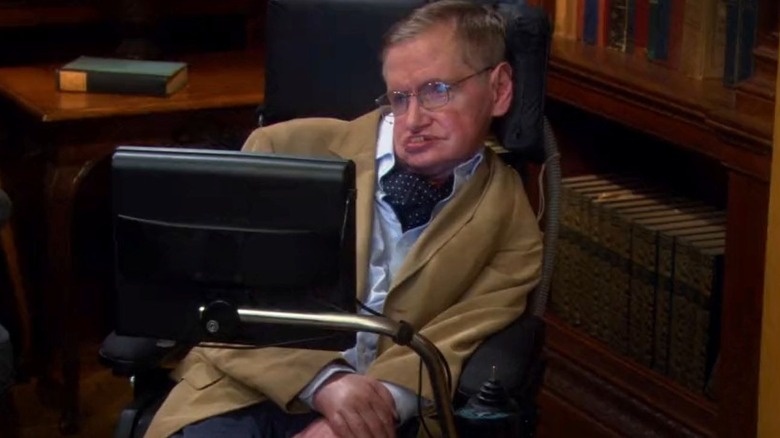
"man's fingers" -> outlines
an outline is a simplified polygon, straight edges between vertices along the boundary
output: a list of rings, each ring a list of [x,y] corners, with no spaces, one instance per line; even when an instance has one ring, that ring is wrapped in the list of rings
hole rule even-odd
[[[352,411],[341,411],[336,413],[331,421],[334,430],[340,438],[364,438],[368,436],[365,428],[355,423],[362,423],[362,418]]]
[[[381,382],[377,381],[372,385],[373,391],[376,395],[393,414],[395,413],[395,401],[389,391]]]
[[[361,411],[365,421],[368,423],[374,437],[380,437],[393,438],[395,435],[395,431],[394,410],[391,411],[387,410],[383,403],[380,402],[380,406],[375,403],[371,403],[371,409],[368,409]]]

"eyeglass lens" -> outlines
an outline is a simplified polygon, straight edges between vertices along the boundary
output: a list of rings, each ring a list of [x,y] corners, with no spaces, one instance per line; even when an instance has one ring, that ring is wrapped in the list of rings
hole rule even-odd
[[[449,85],[442,82],[433,82],[423,85],[415,94],[418,99],[418,103],[426,109],[433,109],[445,105],[449,100]],[[400,115],[404,113],[408,110],[409,103],[412,96],[414,96],[409,93],[400,92],[390,93],[389,98],[392,110],[396,115]]]

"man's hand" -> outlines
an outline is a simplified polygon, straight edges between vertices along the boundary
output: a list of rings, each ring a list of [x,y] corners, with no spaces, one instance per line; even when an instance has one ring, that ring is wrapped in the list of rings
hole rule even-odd
[[[345,373],[338,373],[329,378],[316,393],[313,400],[315,409],[323,415],[335,434],[342,438],[393,438],[395,434],[395,405],[391,394],[379,381],[359,374]]]
[[[293,438],[339,438],[325,418],[319,418],[308,425],[305,429],[294,436]]]

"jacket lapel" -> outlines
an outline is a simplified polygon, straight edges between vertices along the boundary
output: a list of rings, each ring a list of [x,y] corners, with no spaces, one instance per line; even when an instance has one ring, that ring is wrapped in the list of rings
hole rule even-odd
[[[426,264],[473,216],[475,211],[479,204],[478,200],[482,196],[490,174],[493,160],[488,151],[485,151],[485,159],[478,167],[474,174],[452,199],[438,214],[412,247],[394,280],[389,292],[390,294]]]
[[[367,287],[371,237],[373,225],[373,204],[376,175],[375,163],[376,153],[376,144],[381,113],[377,110],[350,122],[344,136],[338,139],[329,148],[335,154],[346,159],[351,159],[355,163],[357,196],[356,207],[356,276],[357,298],[364,300]]]

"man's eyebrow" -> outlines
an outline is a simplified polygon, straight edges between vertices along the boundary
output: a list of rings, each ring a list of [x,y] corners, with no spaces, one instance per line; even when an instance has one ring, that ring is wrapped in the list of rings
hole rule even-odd
[[[415,91],[419,90],[422,86],[437,82],[450,83],[447,80],[439,78],[430,78],[432,79],[427,79],[423,81],[416,86],[412,88],[403,89],[393,88],[388,89],[388,92],[397,92],[406,93]]]

